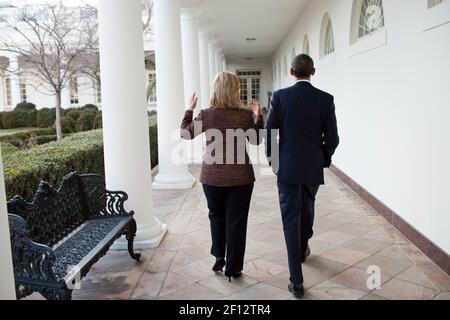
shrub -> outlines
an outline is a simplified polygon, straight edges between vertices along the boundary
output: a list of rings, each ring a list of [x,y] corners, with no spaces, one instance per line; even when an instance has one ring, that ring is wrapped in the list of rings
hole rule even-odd
[[[46,181],[55,186],[59,186],[63,177],[71,172],[76,171],[82,173],[95,173],[104,175],[103,142],[102,134],[101,130],[93,130],[88,132],[76,133],[64,139],[62,143],[52,142],[29,149],[20,150],[12,153],[5,154],[4,159],[5,183],[8,200],[15,195],[20,195],[30,201],[33,197],[39,183],[42,180]],[[152,167],[158,164],[158,157],[156,117],[151,117],[149,126],[151,151]],[[39,139],[50,139],[50,134],[48,137],[44,136],[37,136],[37,144],[39,144]]]
[[[15,120],[15,126],[19,128],[26,127],[32,127],[36,126],[37,115],[37,111],[35,110],[29,111],[25,111],[15,110],[11,112],[11,113]]]
[[[43,136],[37,136],[36,139],[36,145],[41,145],[49,143],[55,141],[57,141],[57,136],[55,135],[47,135]]]
[[[92,112],[96,113],[100,111],[99,110],[97,106],[92,104],[87,104],[79,109],[82,111],[87,112]]]
[[[54,125],[56,118],[56,109],[54,108],[50,109],[48,108],[44,108],[37,111],[37,116],[36,125],[40,128],[44,128],[51,127]]]
[[[2,122],[2,120],[1,120],[4,113],[5,112],[0,112],[0,129],[4,129]]]
[[[79,132],[84,131],[88,131],[93,129],[93,124],[95,116],[95,113],[89,112],[82,112],[78,119],[76,123],[76,130]]]
[[[25,112],[36,111],[36,105],[32,103],[27,102],[23,102],[18,104],[17,105],[14,110],[15,111],[23,111]]]
[[[21,147],[25,144],[26,140],[30,138],[32,136],[37,136],[37,137],[49,135],[55,135],[56,133],[55,129],[51,128],[46,128],[48,129],[37,129],[25,131],[20,132],[0,137],[0,141],[3,143],[8,143],[15,146],[16,147]]]
[[[149,118],[149,126],[150,144],[151,158],[151,162],[152,168],[158,165],[158,140],[157,125],[157,121],[156,114]]]
[[[95,116],[93,124],[93,129],[101,129],[103,125],[102,118],[102,113],[99,113]]]
[[[76,171],[82,173],[93,173],[104,174],[102,133],[98,130],[84,133],[79,133],[65,139],[63,143],[52,142],[47,144],[28,149],[21,150],[10,154],[5,155],[4,160],[5,182],[8,199],[15,195],[20,195],[30,201],[32,198],[40,181],[44,180],[56,186],[58,186],[64,176],[71,172]]]
[[[13,116],[12,112],[4,112],[2,115],[2,120],[1,118],[2,125],[4,129],[11,129],[16,128],[16,121],[14,115]]]
[[[82,112],[80,109],[73,109],[69,111],[66,114],[66,116],[71,118],[75,121],[77,121]]]
[[[62,133],[71,133],[75,132],[76,128],[76,123],[74,119],[70,117],[62,117],[61,120]]]
[[[9,144],[3,144],[1,145],[2,151],[2,155],[4,156],[11,153],[18,151],[19,149],[11,144],[7,143]]]

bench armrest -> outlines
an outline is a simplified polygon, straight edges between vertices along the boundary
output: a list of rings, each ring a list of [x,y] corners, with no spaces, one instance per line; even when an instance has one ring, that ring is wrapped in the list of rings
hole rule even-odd
[[[133,211],[127,212],[124,206],[127,199],[128,201],[128,196],[125,192],[119,191],[112,191],[106,190],[106,204],[104,209],[100,213],[101,216],[114,216],[133,215],[134,213]]]
[[[16,293],[19,299],[29,295],[33,290],[33,285],[43,284],[44,283],[57,285],[58,281],[53,271],[53,266],[56,258],[52,249],[48,246],[36,243],[29,238],[29,231],[25,220],[20,216],[9,214],[8,216],[9,220],[10,234],[13,260],[14,272],[16,283]]]

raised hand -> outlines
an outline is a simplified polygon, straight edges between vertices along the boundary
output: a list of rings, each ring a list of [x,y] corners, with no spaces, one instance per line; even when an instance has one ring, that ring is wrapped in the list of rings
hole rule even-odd
[[[198,101],[198,95],[197,97],[196,92],[194,92],[190,100],[189,105],[189,110],[195,111],[194,110],[196,109]]]
[[[250,107],[253,111],[256,116],[258,116],[262,115],[262,108],[260,102],[255,99],[253,99],[250,103]]]

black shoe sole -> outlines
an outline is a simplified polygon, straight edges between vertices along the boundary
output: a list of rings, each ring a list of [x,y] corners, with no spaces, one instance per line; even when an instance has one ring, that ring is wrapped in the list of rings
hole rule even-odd
[[[288,288],[289,290],[294,296],[295,297],[299,299],[303,298],[305,294],[303,290],[302,292],[295,291],[291,288],[290,287]]]

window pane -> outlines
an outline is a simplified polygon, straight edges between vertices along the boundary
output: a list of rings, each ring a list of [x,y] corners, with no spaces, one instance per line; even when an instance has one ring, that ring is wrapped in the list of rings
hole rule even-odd
[[[358,38],[364,37],[374,32],[379,29],[384,27],[384,14],[383,9],[382,0],[364,0],[362,4],[360,15],[359,27],[358,34]]]

